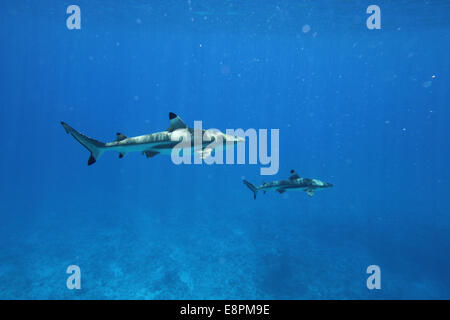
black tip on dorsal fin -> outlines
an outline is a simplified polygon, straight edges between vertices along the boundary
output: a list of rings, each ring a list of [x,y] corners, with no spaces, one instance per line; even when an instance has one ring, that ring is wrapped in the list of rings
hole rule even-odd
[[[171,112],[169,112],[169,120],[171,120],[177,117],[177,115],[175,113]]]
[[[116,135],[116,141],[121,141],[127,138],[127,136],[126,136],[121,133],[117,132]]]
[[[290,175],[289,179],[298,179],[301,177],[295,172],[296,171],[292,169],[290,172],[291,175]]]
[[[172,132],[178,129],[183,129],[187,128],[187,126],[179,116],[172,112],[169,112],[169,118],[170,124],[168,129],[167,130],[168,132]]]

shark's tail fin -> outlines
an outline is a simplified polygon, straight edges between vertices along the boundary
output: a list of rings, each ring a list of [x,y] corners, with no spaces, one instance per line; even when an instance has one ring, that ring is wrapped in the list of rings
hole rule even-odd
[[[67,133],[71,134],[77,141],[90,151],[90,156],[88,161],[88,165],[91,165],[95,163],[98,158],[102,155],[105,150],[105,143],[96,140],[88,137],[80,133],[71,127],[67,123],[61,122],[62,125]]]
[[[256,197],[258,190],[256,186],[255,186],[251,183],[245,180],[243,180],[243,182],[247,187],[253,191],[254,195],[254,199],[256,199]]]

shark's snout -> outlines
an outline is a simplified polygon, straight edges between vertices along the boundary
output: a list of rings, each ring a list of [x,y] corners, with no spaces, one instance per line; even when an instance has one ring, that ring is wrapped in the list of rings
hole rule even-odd
[[[333,184],[316,179],[312,179],[312,186],[318,188],[326,188],[333,187]]]
[[[243,137],[236,136],[232,135],[225,135],[225,139],[227,142],[231,142],[238,143],[245,142],[245,138]]]

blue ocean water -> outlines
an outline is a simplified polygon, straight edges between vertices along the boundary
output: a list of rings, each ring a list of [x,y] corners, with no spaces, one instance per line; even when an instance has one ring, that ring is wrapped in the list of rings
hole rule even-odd
[[[410,1],[278,1],[194,0],[182,1],[138,0],[17,1],[7,0],[0,3],[0,127],[2,154],[0,161],[0,299],[450,299],[449,103],[450,97],[450,3],[444,0]],[[175,112],[190,126],[199,119],[205,128],[279,129],[279,173],[274,176],[260,176],[260,165],[174,165],[168,155],[148,159],[134,152],[119,160],[116,153],[106,153],[93,166],[87,166],[89,152],[63,131],[60,120],[101,141],[113,141],[117,131],[132,137],[167,129],[169,112]],[[310,198],[303,192],[258,194],[256,201],[242,182],[243,177],[256,184],[288,177],[292,168],[302,177],[317,178],[335,184]],[[67,7],[73,3],[81,8],[81,31],[66,28]],[[366,8],[373,3],[381,8],[381,30],[368,30]],[[78,265],[81,270],[81,291],[66,288],[68,265]],[[381,290],[369,290],[366,285],[368,265],[381,267]]]

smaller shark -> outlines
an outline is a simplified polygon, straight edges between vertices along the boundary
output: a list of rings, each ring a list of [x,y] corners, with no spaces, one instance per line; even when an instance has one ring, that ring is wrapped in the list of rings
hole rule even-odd
[[[290,170],[291,176],[286,180],[281,180],[275,181],[268,183],[264,182],[261,186],[256,186],[249,182],[243,179],[244,184],[253,191],[254,195],[254,199],[256,199],[257,192],[261,190],[265,193],[270,190],[276,190],[281,194],[289,190],[295,191],[293,190],[305,191],[308,195],[312,197],[316,189],[328,188],[333,186],[331,183],[323,182],[317,179],[301,178],[294,170]]]

